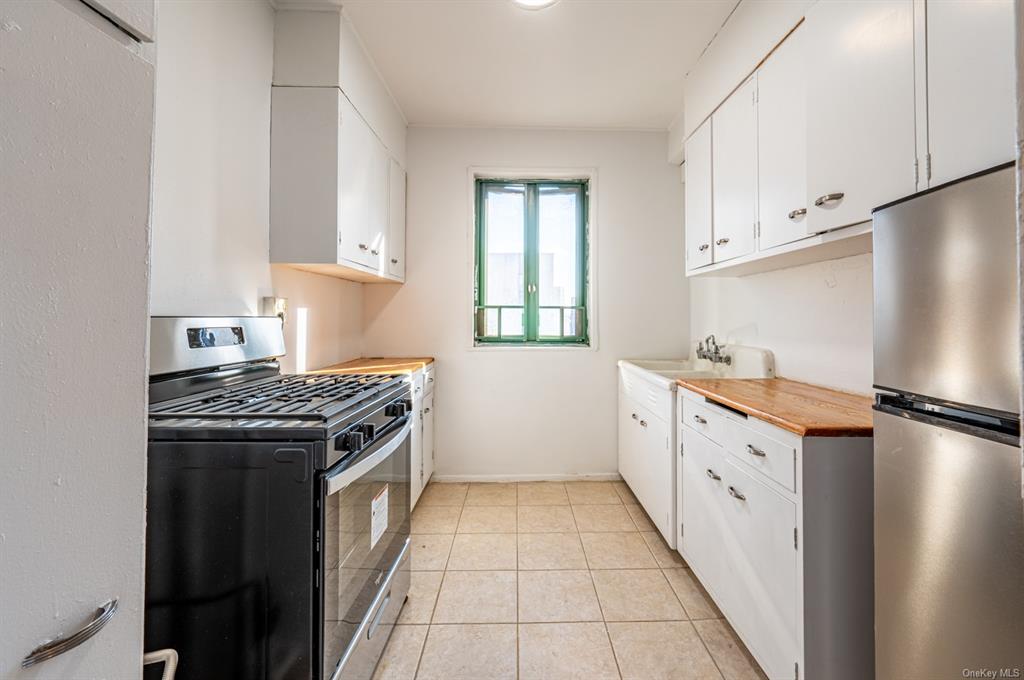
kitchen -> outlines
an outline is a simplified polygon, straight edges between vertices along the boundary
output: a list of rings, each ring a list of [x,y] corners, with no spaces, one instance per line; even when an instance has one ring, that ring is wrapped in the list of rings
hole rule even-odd
[[[978,677],[1023,668],[1019,607],[1024,605],[1018,262],[1022,6],[1009,0],[434,1],[2,0],[0,17],[0,119],[3,251],[3,394],[11,463],[0,487],[0,677],[889,678]]]

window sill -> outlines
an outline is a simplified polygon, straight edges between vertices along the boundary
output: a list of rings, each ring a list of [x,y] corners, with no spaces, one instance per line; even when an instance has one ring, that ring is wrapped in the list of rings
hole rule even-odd
[[[521,343],[511,342],[507,343],[495,342],[486,342],[482,343],[474,341],[468,348],[473,351],[508,351],[512,350],[533,351],[555,350],[556,351],[593,351],[597,349],[593,342],[585,343]]]

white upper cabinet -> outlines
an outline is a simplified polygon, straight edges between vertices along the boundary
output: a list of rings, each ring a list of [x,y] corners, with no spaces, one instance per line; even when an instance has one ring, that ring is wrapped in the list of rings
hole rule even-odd
[[[687,271],[711,264],[712,257],[712,122],[709,118],[693,134],[685,143],[685,235],[686,267]]]
[[[391,275],[403,280],[405,276],[406,209],[406,173],[396,161],[391,160],[389,166],[389,200],[387,254],[388,258],[388,270]]]
[[[807,58],[807,172],[808,228],[813,234],[869,220],[872,208],[916,191],[915,165],[914,34],[912,0],[831,0],[814,3],[807,11],[803,27]]]
[[[759,70],[757,75],[758,185],[759,248],[763,250],[807,237],[806,108],[805,54],[802,28],[797,28],[777,49]]]
[[[757,152],[756,77],[752,77],[737,89],[712,116],[712,167],[713,259],[716,263],[754,252],[757,215]]]
[[[928,2],[926,6],[927,52],[928,141],[930,157],[930,186],[934,186],[1014,159],[1015,94],[1014,53],[1014,10],[1012,0],[943,0]]]

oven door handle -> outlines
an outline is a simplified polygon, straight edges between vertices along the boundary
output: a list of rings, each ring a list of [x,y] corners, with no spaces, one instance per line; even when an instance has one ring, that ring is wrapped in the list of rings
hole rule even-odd
[[[330,475],[326,478],[327,486],[327,495],[332,495],[347,487],[394,453],[406,440],[411,430],[411,420],[407,417],[406,421],[400,430],[390,435],[379,444],[375,443],[379,448],[352,465],[337,473]]]

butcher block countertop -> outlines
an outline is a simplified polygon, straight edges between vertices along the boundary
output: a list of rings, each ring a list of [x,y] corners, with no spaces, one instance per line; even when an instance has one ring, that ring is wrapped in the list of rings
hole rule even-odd
[[[871,437],[873,432],[872,398],[781,378],[763,379],[678,379],[677,384],[684,388],[704,396],[711,400],[804,437]]]
[[[370,357],[352,360],[308,372],[313,374],[332,373],[399,374],[410,374],[434,362],[433,357],[395,358]]]

